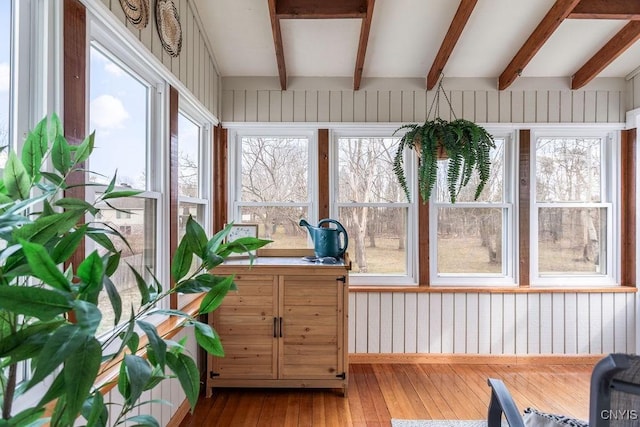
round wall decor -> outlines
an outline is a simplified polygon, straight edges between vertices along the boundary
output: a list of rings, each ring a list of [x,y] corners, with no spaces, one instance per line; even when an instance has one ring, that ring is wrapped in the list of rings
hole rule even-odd
[[[177,8],[172,0],[157,0],[155,14],[158,33],[163,47],[171,56],[175,57],[179,55],[182,45],[182,31]]]
[[[143,29],[147,26],[149,17],[149,4],[148,0],[120,0],[120,4],[123,10],[128,21],[135,27],[139,29]]]

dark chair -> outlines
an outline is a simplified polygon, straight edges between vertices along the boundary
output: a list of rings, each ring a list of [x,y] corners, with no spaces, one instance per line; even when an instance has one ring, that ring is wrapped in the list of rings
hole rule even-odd
[[[589,427],[623,427],[640,426],[640,356],[623,354],[610,354],[596,364],[591,376],[590,393]],[[489,378],[488,382],[492,390],[491,398],[488,410],[488,427],[501,427],[503,413],[509,427],[525,427],[523,418],[502,380]]]

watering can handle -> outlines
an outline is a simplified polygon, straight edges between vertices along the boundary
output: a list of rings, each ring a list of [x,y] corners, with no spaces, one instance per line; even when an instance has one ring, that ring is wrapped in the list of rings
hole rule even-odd
[[[333,219],[323,219],[319,221],[318,226],[319,227],[326,223],[330,223],[335,224],[339,233],[343,234],[344,238],[344,244],[340,249],[339,247],[340,252],[340,256],[342,256],[346,250],[348,246],[348,235],[346,231],[342,225],[337,221]]]

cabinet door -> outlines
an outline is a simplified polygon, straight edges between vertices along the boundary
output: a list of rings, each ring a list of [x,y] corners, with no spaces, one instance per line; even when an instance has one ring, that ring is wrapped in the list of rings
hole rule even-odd
[[[223,301],[222,305],[213,313],[213,327],[220,336],[225,353],[225,357],[221,358],[210,356],[210,365],[219,378],[256,379],[277,379],[277,340],[275,336],[278,318],[277,312],[278,306],[277,290],[278,284],[277,276],[261,275],[244,275],[237,275],[235,280],[238,290],[229,292]]]
[[[280,340],[280,379],[334,379],[345,371],[344,367],[342,342],[344,321],[343,314],[343,291],[345,284],[335,276],[280,276],[281,296],[282,336]]]

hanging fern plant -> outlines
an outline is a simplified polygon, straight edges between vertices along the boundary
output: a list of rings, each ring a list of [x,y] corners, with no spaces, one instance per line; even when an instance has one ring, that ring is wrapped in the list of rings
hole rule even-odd
[[[403,125],[395,131],[394,135],[400,131],[407,130],[400,139],[393,163],[393,170],[401,187],[409,200],[411,199],[404,166],[404,153],[405,149],[415,150],[419,158],[419,166],[417,174],[419,192],[424,204],[428,201],[437,178],[438,159],[449,158],[447,178],[448,191],[451,202],[455,203],[460,190],[468,184],[476,171],[479,177],[479,182],[475,192],[474,200],[478,199],[490,176],[490,150],[495,147],[494,139],[484,128],[468,120],[456,118],[448,98],[442,87],[441,79],[428,115],[429,118],[434,105],[439,104],[439,93],[443,93],[455,119],[450,122],[440,118],[429,119],[423,125],[413,124]],[[438,111],[436,107],[435,113],[437,117]]]

